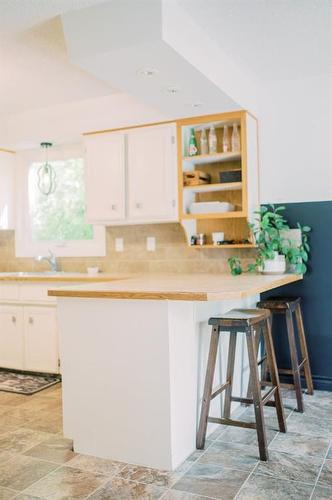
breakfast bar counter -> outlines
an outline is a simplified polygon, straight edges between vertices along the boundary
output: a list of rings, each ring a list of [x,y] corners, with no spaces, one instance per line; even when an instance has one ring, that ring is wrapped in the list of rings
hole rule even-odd
[[[64,435],[73,440],[75,452],[162,469],[174,470],[195,450],[195,438],[203,387],[210,332],[208,325],[208,317],[225,312],[235,307],[254,307],[261,293],[302,279],[295,275],[268,276],[247,274],[236,277],[226,274],[163,274],[131,277],[109,282],[89,283],[67,286],[49,290],[49,295],[57,297],[57,309],[60,338],[60,352],[63,383],[63,405]],[[248,364],[241,335],[236,357],[238,377],[234,381],[234,391],[240,395],[247,390]],[[226,333],[221,340],[215,384],[225,378],[228,338]],[[220,417],[220,400],[216,397],[211,406],[211,415]],[[208,432],[213,431],[213,425],[209,424]]]

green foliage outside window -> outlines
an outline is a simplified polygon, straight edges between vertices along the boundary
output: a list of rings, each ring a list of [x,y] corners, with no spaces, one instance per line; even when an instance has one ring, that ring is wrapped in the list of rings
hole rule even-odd
[[[29,172],[29,205],[33,239],[39,241],[85,240],[89,240],[93,239],[93,227],[85,222],[85,200],[84,177],[84,162],[82,158],[59,161],[53,161],[52,165],[56,173],[56,188],[53,194],[47,195],[42,194],[38,188],[37,172],[42,163],[36,162],[31,165]]]

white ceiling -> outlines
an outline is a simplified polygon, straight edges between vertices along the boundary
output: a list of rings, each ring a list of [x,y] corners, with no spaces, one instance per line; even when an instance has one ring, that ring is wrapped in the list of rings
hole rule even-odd
[[[0,34],[4,34],[21,32],[51,18],[72,10],[79,9],[108,1],[109,0],[0,0]]]
[[[195,20],[219,45],[230,56],[240,65],[252,73],[261,81],[291,79],[316,76],[332,72],[332,0],[178,0]]]
[[[67,0],[0,0],[0,114],[4,114],[51,106],[56,104],[108,95],[113,92],[110,85],[101,81],[72,64],[68,58],[60,17],[52,17],[66,7],[77,5],[79,1]],[[32,28],[24,28],[51,15],[51,19],[44,21]],[[98,2],[91,0],[79,0],[80,4],[90,4]],[[23,26],[25,31],[20,30]]]
[[[240,67],[262,82],[318,76],[332,71],[332,0],[177,0],[208,36]],[[113,0],[0,0],[0,113],[4,114],[108,95],[114,92],[112,80],[107,83],[79,68],[69,61],[59,15],[102,3],[112,3]],[[144,0],[125,0],[128,6],[136,5]],[[163,0],[170,3],[174,0]]]

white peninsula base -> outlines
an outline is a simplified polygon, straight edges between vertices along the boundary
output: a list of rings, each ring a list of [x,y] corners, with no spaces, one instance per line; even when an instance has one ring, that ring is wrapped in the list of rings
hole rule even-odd
[[[195,439],[204,379],[210,332],[207,322],[210,316],[226,311],[234,307],[249,307],[255,304],[257,296],[240,300],[199,302],[156,300],[123,300],[58,298],[58,312],[62,374],[63,378],[63,403],[64,433],[66,437],[73,439],[75,452],[163,469],[172,470],[182,463],[195,449]],[[240,341],[238,346],[235,383],[234,387],[237,394],[246,388],[246,351]],[[228,339],[226,333],[221,342],[222,357],[219,361],[220,370],[216,375],[216,384],[225,373]],[[215,399],[210,414],[220,417],[220,401]]]

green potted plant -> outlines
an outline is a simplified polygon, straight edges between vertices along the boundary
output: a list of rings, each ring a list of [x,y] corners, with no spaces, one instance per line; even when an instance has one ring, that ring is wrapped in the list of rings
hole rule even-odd
[[[308,226],[302,226],[297,223],[297,229],[300,236],[299,243],[294,245],[294,241],[289,236],[290,227],[283,214],[285,207],[282,206],[278,207],[271,205],[269,207],[263,206],[259,211],[255,212],[257,216],[255,222],[249,225],[250,230],[257,248],[257,254],[254,262],[248,265],[247,272],[260,272],[268,274],[281,274],[285,272],[287,266],[291,272],[299,274],[305,274],[307,268],[306,264],[308,260],[310,249],[308,238],[308,234],[312,229]],[[234,256],[227,260],[232,274],[237,275],[242,274],[243,271],[240,259]]]

